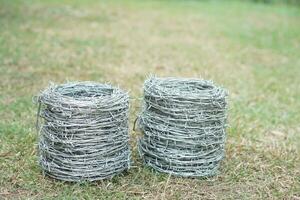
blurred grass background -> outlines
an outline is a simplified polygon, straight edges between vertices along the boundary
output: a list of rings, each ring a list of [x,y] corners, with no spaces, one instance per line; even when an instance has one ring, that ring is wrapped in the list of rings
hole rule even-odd
[[[280,4],[285,4],[296,5],[300,5],[300,1],[298,0],[249,0],[257,3],[268,3],[266,4],[270,3],[275,4],[273,3]]]
[[[197,199],[297,199],[300,195],[300,163],[299,158],[300,134],[300,78],[300,8],[296,5],[298,1],[266,1],[262,2],[246,1],[145,1],[129,0],[97,1],[89,0],[85,1],[53,0],[38,1],[34,0],[18,1],[0,0],[0,192],[0,198],[18,199]],[[230,101],[228,139],[226,144],[227,156],[222,164],[220,175],[206,179],[188,179],[159,174],[143,166],[136,152],[136,141],[141,133],[130,130],[131,143],[133,154],[133,168],[126,173],[111,180],[82,184],[71,184],[53,180],[43,176],[37,164],[36,150],[37,136],[34,127],[37,107],[33,104],[32,97],[47,86],[50,81],[61,83],[67,80],[90,80],[102,82],[110,82],[130,91],[132,98],[130,120],[132,124],[140,108],[143,81],[150,74],[165,76],[200,77],[213,80],[230,91]]]

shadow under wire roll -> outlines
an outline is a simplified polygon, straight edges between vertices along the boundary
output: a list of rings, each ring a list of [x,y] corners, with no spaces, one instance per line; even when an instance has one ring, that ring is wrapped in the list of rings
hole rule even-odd
[[[117,88],[107,84],[101,84],[93,82],[77,82],[60,85],[52,85],[41,93],[38,97],[38,101],[40,108],[37,118],[42,118],[41,126],[38,127],[39,133],[39,162],[45,174],[51,177],[67,181],[92,181],[110,178],[122,172],[130,167],[130,155],[128,129],[128,121],[129,97],[127,93]]]
[[[138,147],[139,153],[145,164],[160,172],[164,172],[180,176],[191,177],[211,176],[217,173],[220,161],[224,158],[224,151],[227,103],[226,98],[228,93],[223,89],[216,86],[210,81],[194,79],[172,78],[160,78],[152,77],[144,82],[144,102],[142,111],[139,116],[137,121],[139,129],[143,132],[143,137],[139,138]]]

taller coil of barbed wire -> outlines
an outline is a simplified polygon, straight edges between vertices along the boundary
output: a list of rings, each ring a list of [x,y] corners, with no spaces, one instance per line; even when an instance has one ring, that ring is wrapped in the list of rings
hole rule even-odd
[[[128,121],[129,97],[127,93],[118,88],[107,84],[103,84],[92,82],[73,82],[60,85],[52,85],[39,94],[37,99],[40,106],[40,110],[38,116],[39,124],[38,128],[39,132],[39,162],[45,174],[51,177],[67,181],[91,181],[109,178],[124,171],[130,167],[130,155],[128,129]]]
[[[138,118],[138,126],[143,133],[143,137],[139,138],[138,147],[139,153],[145,164],[159,171],[181,176],[192,177],[210,176],[217,173],[220,162],[224,156],[224,152],[227,102],[227,92],[222,88],[215,85],[210,81],[194,79],[172,78],[162,78],[150,77],[144,84],[144,89],[143,108]]]

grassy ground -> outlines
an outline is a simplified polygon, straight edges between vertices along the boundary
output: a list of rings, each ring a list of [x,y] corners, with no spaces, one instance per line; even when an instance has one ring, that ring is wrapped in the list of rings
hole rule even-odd
[[[0,198],[30,198],[34,199],[49,198],[72,199],[76,198],[109,199],[129,198],[138,199],[275,199],[300,199],[300,194],[300,77],[300,8],[281,5],[268,5],[230,1],[107,1],[103,2],[89,1],[19,1],[0,0],[0,191]],[[207,179],[185,179],[156,173],[142,166],[141,160],[137,157],[136,140],[141,133],[130,131],[134,165],[128,172],[111,180],[82,184],[71,184],[53,180],[43,176],[37,164],[36,150],[37,136],[34,127],[37,106],[32,103],[32,97],[48,85],[49,81],[60,82],[67,80],[81,80],[108,81],[130,91],[132,98],[139,98],[142,94],[141,90],[144,79],[150,74],[165,76],[200,77],[211,79],[227,88],[230,92],[230,102],[228,138],[226,146],[227,155],[222,165],[220,175]],[[131,125],[140,108],[140,100],[131,100]]]

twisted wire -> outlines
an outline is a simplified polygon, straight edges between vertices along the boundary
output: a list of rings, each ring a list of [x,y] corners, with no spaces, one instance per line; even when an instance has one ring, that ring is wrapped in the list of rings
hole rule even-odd
[[[227,92],[223,89],[214,85],[211,81],[192,79],[164,78],[150,77],[144,84],[144,100],[142,111],[139,116],[137,121],[139,129],[143,132],[143,137],[139,138],[138,147],[139,153],[145,164],[159,171],[181,176],[192,177],[210,176],[216,174],[221,160],[224,156],[224,151],[227,102],[226,103]]]
[[[42,125],[38,127],[39,133],[39,162],[45,174],[51,177],[67,181],[92,181],[109,178],[129,168],[130,166],[130,155],[128,129],[129,96],[126,92],[107,84],[102,84],[91,82],[76,82],[60,85],[52,85],[38,95],[38,102],[41,107],[37,117],[42,119]]]

